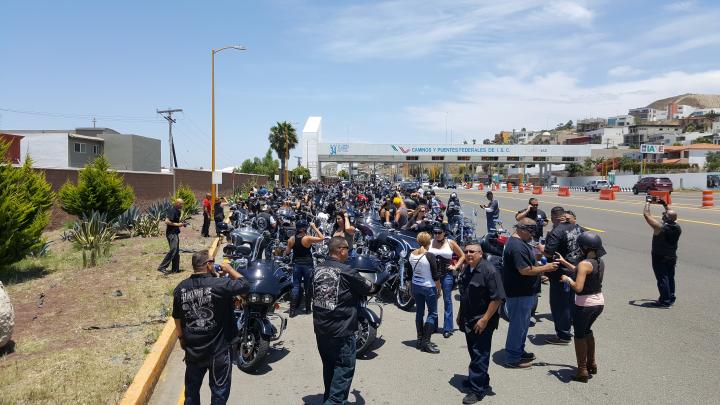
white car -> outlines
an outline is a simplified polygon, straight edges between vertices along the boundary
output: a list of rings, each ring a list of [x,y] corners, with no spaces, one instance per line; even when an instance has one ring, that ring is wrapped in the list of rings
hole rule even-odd
[[[611,188],[611,184],[606,180],[592,180],[588,182],[587,182],[583,189],[587,192],[590,191],[596,192],[602,189],[609,189]]]

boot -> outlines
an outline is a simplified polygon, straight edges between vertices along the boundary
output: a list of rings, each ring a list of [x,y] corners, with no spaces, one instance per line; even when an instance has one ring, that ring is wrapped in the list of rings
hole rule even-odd
[[[430,342],[431,336],[435,329],[433,324],[429,323],[425,323],[423,327],[423,334],[421,339],[421,343],[420,350],[429,353],[436,354],[440,352],[435,345]]]
[[[592,375],[597,374],[597,365],[595,359],[595,341],[594,337],[592,333],[586,336],[587,346],[587,365],[588,373]]]
[[[421,322],[415,321],[417,336],[416,345],[416,349],[420,349],[422,345],[423,335],[423,322],[419,321]]]
[[[289,316],[290,318],[294,318],[297,314],[297,310],[299,303],[297,298],[291,298],[290,305]]]
[[[571,378],[572,380],[580,382],[587,383],[589,377],[588,373],[587,364],[587,338],[580,338],[582,339],[574,338],[574,345],[576,354],[577,366],[577,374]]]
[[[305,310],[306,314],[311,314],[312,312],[312,298],[309,294],[305,294],[307,295],[304,297]]]

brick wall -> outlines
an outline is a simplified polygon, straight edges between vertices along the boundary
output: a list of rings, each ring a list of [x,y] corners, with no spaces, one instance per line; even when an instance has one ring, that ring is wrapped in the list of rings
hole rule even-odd
[[[126,183],[134,189],[136,198],[135,205],[143,209],[155,201],[169,197],[172,193],[173,187],[173,175],[168,173],[158,173],[119,171]],[[210,190],[211,175],[209,171],[182,169],[176,169],[175,174],[176,186],[187,185],[192,189],[199,200]],[[267,176],[245,174],[223,173],[223,184],[219,186],[219,193],[227,195],[232,193],[233,187],[238,188],[248,182],[255,181],[258,185],[267,183]],[[57,192],[63,184],[69,181],[75,183],[77,179],[78,169],[58,169],[40,168],[35,170],[44,172],[47,181],[51,184],[53,191]],[[56,229],[60,227],[67,221],[76,219],[63,211],[56,202],[51,212],[51,218],[48,229]]]

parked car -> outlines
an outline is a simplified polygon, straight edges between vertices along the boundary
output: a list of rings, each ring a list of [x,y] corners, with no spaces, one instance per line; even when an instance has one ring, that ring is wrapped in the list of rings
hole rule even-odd
[[[666,177],[657,177],[650,176],[641,178],[633,187],[632,190],[635,195],[642,192],[646,193],[650,191],[666,191],[672,193],[673,189],[673,185],[671,180]]]
[[[587,182],[583,189],[587,192],[590,191],[596,192],[602,189],[607,189],[611,188],[611,184],[606,180],[592,180],[588,182]]]
[[[406,193],[409,193],[417,191],[420,186],[419,182],[413,181],[404,181],[399,184],[399,186],[400,190]]]
[[[451,180],[448,180],[445,184],[445,188],[448,189],[457,189],[457,186],[455,182]]]

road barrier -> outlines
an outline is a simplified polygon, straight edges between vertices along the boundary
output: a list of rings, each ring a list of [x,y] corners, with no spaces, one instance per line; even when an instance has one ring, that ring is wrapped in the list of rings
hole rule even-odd
[[[569,187],[565,186],[560,186],[558,192],[558,196],[568,197],[570,196],[570,192]]]
[[[518,187],[518,193],[524,193],[524,187],[521,183]]]
[[[484,188],[484,186],[481,182],[478,186],[478,190],[483,190]]]
[[[709,190],[705,190],[704,192],[703,190],[702,201],[702,208],[710,208],[714,206],[714,200],[713,191]]]
[[[620,186],[614,185],[611,188],[611,190],[614,192],[621,192],[621,190]]]
[[[662,199],[667,205],[671,205],[672,202],[671,199],[670,193],[666,191],[649,191],[648,194],[652,196],[656,196]]]
[[[615,200],[615,192],[611,189],[601,189],[603,190],[599,190],[599,199],[602,200]]]
[[[512,192],[512,183],[507,183],[507,192]]]
[[[542,187],[540,186],[533,186],[532,193],[533,194],[542,194]]]

